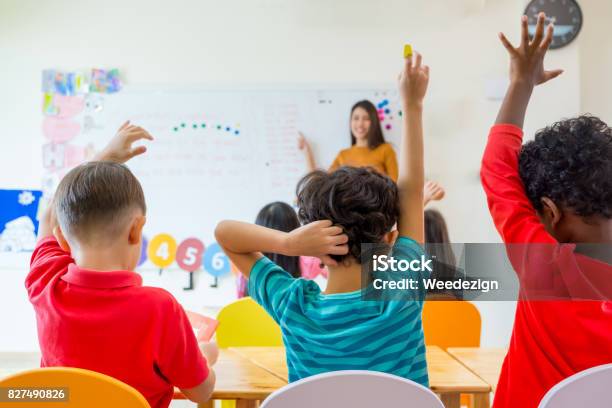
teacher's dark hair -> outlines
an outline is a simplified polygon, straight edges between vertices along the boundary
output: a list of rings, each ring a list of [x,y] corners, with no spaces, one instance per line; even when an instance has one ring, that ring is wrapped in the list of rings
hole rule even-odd
[[[355,109],[360,108],[364,109],[368,114],[371,122],[367,137],[368,142],[368,146],[370,149],[374,149],[384,143],[385,141],[380,122],[377,109],[373,103],[367,100],[362,100],[353,105],[351,109],[351,119]],[[351,145],[356,145],[356,139],[351,130]]]

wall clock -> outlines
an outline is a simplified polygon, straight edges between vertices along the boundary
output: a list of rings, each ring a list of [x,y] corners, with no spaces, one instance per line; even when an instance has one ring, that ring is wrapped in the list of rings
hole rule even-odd
[[[582,26],[583,20],[582,12],[578,4],[575,0],[532,0],[527,6],[524,13],[528,18],[528,27],[530,36],[534,36],[538,13],[543,12],[546,14],[546,24],[551,22],[554,23],[554,29],[553,40],[550,47],[552,49],[557,49],[565,46],[572,42],[578,35]]]

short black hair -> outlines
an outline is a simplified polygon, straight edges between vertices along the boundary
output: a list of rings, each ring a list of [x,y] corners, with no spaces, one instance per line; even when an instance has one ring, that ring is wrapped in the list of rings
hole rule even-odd
[[[103,235],[110,240],[117,239],[116,235],[125,225],[125,214],[130,210],[136,208],[141,210],[143,215],[147,212],[143,190],[138,180],[126,166],[118,163],[97,161],[85,163],[74,168],[66,174],[58,186],[54,199],[57,218],[63,232],[75,238],[80,242],[87,242],[94,231],[98,235]]]
[[[573,210],[575,214],[583,217],[596,216],[611,218],[612,190],[612,132],[609,126],[599,118],[589,115],[585,115],[574,118],[560,121],[538,131],[533,141],[528,142],[522,147],[519,157],[519,171],[527,196],[537,211],[543,210],[541,198],[547,197],[557,204]]]
[[[348,236],[349,254],[340,256],[331,255],[337,261],[342,261],[348,256],[352,256],[361,264],[361,243],[381,243],[385,233],[390,231],[397,221],[399,216],[399,198],[397,186],[389,177],[382,175],[372,168],[341,167],[330,173],[323,171],[315,171],[308,174],[298,183],[297,192],[298,216],[302,223],[308,223],[320,220],[331,220],[333,224],[341,227]]]

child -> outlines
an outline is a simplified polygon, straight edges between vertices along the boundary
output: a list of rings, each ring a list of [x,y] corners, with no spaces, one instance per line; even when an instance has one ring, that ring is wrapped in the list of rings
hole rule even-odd
[[[562,243],[612,243],[612,132],[606,124],[594,117],[584,116],[559,122],[538,132],[534,140],[522,146],[522,127],[529,100],[534,87],[560,75],[562,70],[545,71],[542,61],[552,40],[553,27],[544,28],[545,17],[542,12],[538,18],[533,40],[529,41],[527,16],[522,17],[522,39],[519,48],[514,48],[502,33],[499,37],[511,56],[510,84],[495,124],[491,130],[482,161],[481,176],[491,214],[498,230],[505,243],[524,245],[508,245],[508,253],[521,281],[521,287],[512,336],[495,395],[494,407],[535,407],[550,388],[565,378],[590,367],[612,362],[612,311],[608,301],[544,301],[531,298],[528,290],[532,281],[564,283],[568,275],[588,277],[593,274],[612,277],[612,266],[578,253],[575,246]],[[573,279],[563,288],[570,293],[580,282]],[[597,287],[605,293],[611,286]]]
[[[289,204],[282,202],[273,202],[263,207],[256,217],[255,224],[285,232],[289,232],[300,227],[300,223],[295,211]],[[309,279],[314,279],[320,276],[327,278],[327,270],[321,266],[321,262],[317,258],[307,257],[288,256],[274,253],[264,253],[263,255],[267,257],[295,278],[303,277]],[[248,280],[240,273],[237,279],[238,298],[248,296]]]
[[[396,181],[398,176],[397,158],[395,152],[390,144],[385,141],[376,107],[369,101],[363,100],[356,103],[351,109],[350,120],[351,142],[352,146],[339,152],[329,170],[333,171],[341,166],[372,167],[381,173]],[[305,152],[309,169],[311,171],[315,170],[316,166],[311,147],[300,132],[299,139],[299,148]]]
[[[451,281],[457,279],[456,259],[451,245],[446,223],[444,217],[438,210],[428,208],[425,212],[425,245],[426,251],[430,257],[434,258],[434,272],[432,278],[443,281]],[[428,291],[427,300],[440,300],[457,299],[461,298],[461,290],[437,290],[435,291]]]
[[[39,240],[31,258],[31,270],[25,282],[29,298],[36,312],[42,367],[61,366],[84,368],[106,374],[129,384],[143,394],[153,408],[169,407],[175,385],[192,401],[205,402],[210,398],[215,382],[214,372],[202,355],[184,310],[171,294],[162,289],[142,286],[142,278],[133,271],[140,257],[146,206],[143,192],[139,182],[123,163],[145,152],[146,147],[132,147],[133,142],[143,139],[153,140],[147,132],[126,122],[95,162],[86,163],[69,171],[59,185],[53,201],[40,224]],[[208,345],[202,345],[209,364],[214,364],[217,349]]]
[[[299,217],[306,225],[287,233],[235,221],[223,221],[216,227],[217,240],[237,267],[249,278],[249,293],[280,324],[286,349],[290,381],[333,370],[363,369],[387,372],[427,385],[428,379],[421,319],[422,300],[377,302],[363,301],[361,289],[362,256],[361,243],[394,243],[393,254],[395,258],[409,260],[422,257],[423,227],[423,191],[424,179],[422,125],[422,106],[428,83],[428,68],[421,65],[421,56],[417,54],[415,61],[408,59],[400,78],[400,89],[405,113],[400,174],[397,184],[387,177],[369,168],[342,167],[331,173],[319,171],[307,175],[298,186]],[[324,294],[313,281],[292,278],[290,274],[263,256],[262,251],[295,256],[304,255],[320,257],[329,268],[328,284]],[[397,221],[399,232],[392,230]]]

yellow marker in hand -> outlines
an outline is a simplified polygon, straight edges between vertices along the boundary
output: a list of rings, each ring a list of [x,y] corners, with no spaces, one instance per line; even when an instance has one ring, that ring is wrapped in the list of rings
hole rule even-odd
[[[408,58],[412,56],[413,52],[412,50],[412,46],[409,44],[405,44],[404,49],[404,58]]]

